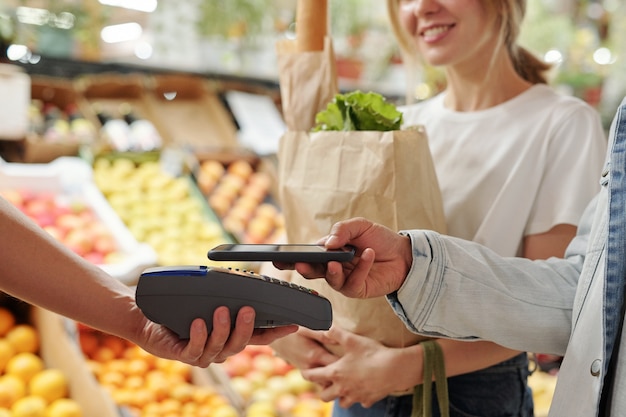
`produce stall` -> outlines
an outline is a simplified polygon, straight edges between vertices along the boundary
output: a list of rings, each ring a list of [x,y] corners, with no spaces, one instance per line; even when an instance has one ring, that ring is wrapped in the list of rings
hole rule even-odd
[[[298,26],[295,2],[234,1],[222,10],[225,17],[215,16],[215,3],[201,9],[199,19],[213,26],[200,30],[202,37],[164,30],[154,36],[169,44],[153,51],[152,59],[139,59],[140,40],[125,49],[110,44],[88,47],[82,37],[73,44],[72,54],[46,54],[41,39],[45,36],[24,31],[22,21],[11,41],[26,38],[31,53],[12,60],[3,55],[1,73],[16,76],[9,86],[21,87],[26,74],[29,81],[28,104],[18,118],[27,120],[22,134],[0,132],[0,193],[66,246],[132,287],[143,269],[156,266],[193,265],[223,265],[207,259],[208,250],[222,243],[274,243],[285,239],[285,211],[280,203],[277,155],[257,152],[241,142],[241,127],[228,101],[228,92],[244,92],[270,99],[290,130],[308,130],[315,115],[336,92],[359,89],[380,91],[391,103],[404,100],[404,76],[397,52],[381,33],[377,7],[354,0],[329,1],[329,20],[312,39],[304,23]],[[14,348],[3,352],[4,340],[18,323],[31,325],[40,341],[28,366],[62,372],[54,388],[65,395],[48,402],[63,411],[49,411],[50,416],[154,417],[158,416],[279,417],[329,417],[332,405],[319,400],[315,386],[303,379],[299,371],[275,355],[269,347],[250,347],[222,363],[203,370],[162,361],[122,341],[43,311],[2,297],[0,313],[0,366],[0,408],[19,405],[28,392],[23,383],[10,385],[8,356],[17,354]],[[547,57],[558,49],[562,61],[555,61],[554,82],[563,92],[580,96],[600,110],[611,109],[624,90],[622,47],[616,41],[623,33],[624,7],[613,1],[569,2],[529,0],[529,27],[522,36],[526,44]],[[533,357],[531,378],[537,417],[546,416],[558,374],[559,358]],[[147,31],[173,24],[163,17],[176,11],[161,2],[154,14],[162,20],[149,26],[146,12],[136,12]],[[285,64],[303,72],[289,90],[280,65],[286,56],[295,60]],[[418,92],[428,91],[422,98],[436,93],[438,74],[426,74]],[[259,272],[259,263],[228,263],[230,267]],[[302,22],[319,20],[319,10],[301,14]],[[299,100],[303,94],[303,79],[318,87],[306,90],[308,100]],[[294,53],[306,55],[309,74],[303,68]],[[352,18],[339,23],[331,14],[342,13]],[[102,27],[105,14],[98,14],[93,28]],[[247,15],[248,25],[233,17],[231,13]],[[110,14],[114,24],[122,21],[122,12]],[[368,53],[364,41],[375,46],[376,54]],[[263,21],[263,13],[271,14],[271,25]],[[60,22],[48,15],[50,28]],[[322,38],[333,34],[334,46]],[[179,13],[194,13],[181,5]],[[8,42],[0,33],[0,47]],[[545,44],[551,37],[559,45]],[[5,16],[0,8],[0,27]],[[307,109],[295,109],[298,102]],[[60,10],[49,11],[59,17]]]

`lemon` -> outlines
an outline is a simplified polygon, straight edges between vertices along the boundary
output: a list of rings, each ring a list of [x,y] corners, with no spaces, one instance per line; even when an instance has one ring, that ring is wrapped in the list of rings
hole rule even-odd
[[[71,399],[67,398],[62,398],[56,400],[49,405],[46,412],[46,417],[82,417],[83,415],[82,410],[79,404],[75,401]]]
[[[36,329],[32,326],[28,324],[20,324],[13,327],[5,336],[8,342],[12,345],[16,352],[27,352],[34,353],[38,351],[39,347],[39,337]]]
[[[11,344],[4,338],[0,338],[0,373],[3,372],[8,362],[15,354],[15,350]]]
[[[5,307],[0,307],[0,336],[4,336],[15,326],[16,320],[14,314],[10,310]]]
[[[26,396],[16,401],[11,407],[11,410],[14,417],[46,417],[46,403],[44,399],[40,397],[36,396]]]
[[[37,395],[45,399],[49,404],[56,400],[68,396],[68,387],[67,380],[63,372],[57,369],[45,369],[33,376],[30,380],[28,384],[29,393],[32,395]]]
[[[6,366],[6,375],[13,375],[19,377],[22,381],[27,382],[35,375],[43,370],[44,366],[43,360],[35,354],[27,352],[21,352],[23,353],[18,353],[9,360]]]

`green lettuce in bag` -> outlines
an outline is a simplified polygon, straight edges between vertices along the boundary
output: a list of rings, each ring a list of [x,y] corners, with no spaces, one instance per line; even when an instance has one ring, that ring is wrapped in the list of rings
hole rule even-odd
[[[399,130],[402,124],[402,115],[393,104],[387,102],[382,95],[372,92],[364,93],[360,91],[355,91],[343,94],[337,94],[324,110],[320,111],[316,116],[315,120],[316,124],[312,130],[317,131],[382,131]]]

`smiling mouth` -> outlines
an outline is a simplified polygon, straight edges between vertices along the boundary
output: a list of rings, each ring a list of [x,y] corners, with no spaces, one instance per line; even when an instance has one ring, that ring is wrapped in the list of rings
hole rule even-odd
[[[441,25],[443,26],[439,26],[428,28],[421,32],[421,35],[426,38],[430,38],[438,36],[450,30],[453,26],[454,25]]]

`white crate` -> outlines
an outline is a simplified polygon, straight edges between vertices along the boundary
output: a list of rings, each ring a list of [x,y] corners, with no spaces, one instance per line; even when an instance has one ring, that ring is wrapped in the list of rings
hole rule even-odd
[[[16,188],[39,192],[53,193],[63,198],[78,199],[89,206],[112,234],[122,255],[118,262],[99,266],[114,277],[129,285],[135,285],[141,273],[145,268],[156,265],[157,261],[156,252],[147,244],[138,242],[126,227],[122,221],[109,204],[94,182],[91,166],[81,159],[76,157],[61,157],[51,162],[44,164],[8,163],[0,159],[0,189]]]

